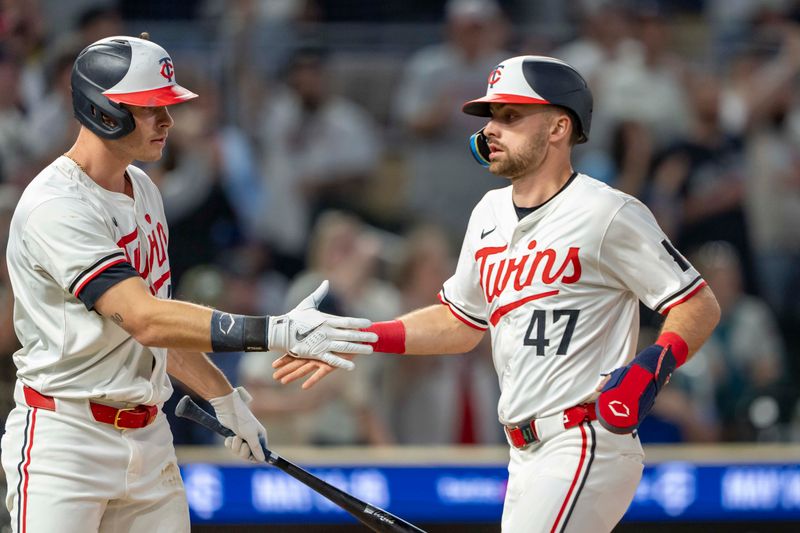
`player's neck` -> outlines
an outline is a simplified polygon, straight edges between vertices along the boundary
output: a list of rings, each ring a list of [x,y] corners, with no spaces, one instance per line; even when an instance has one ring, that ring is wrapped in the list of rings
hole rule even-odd
[[[82,128],[75,143],[65,154],[76,162],[87,175],[100,186],[110,191],[127,194],[125,174],[127,166],[133,161],[118,152],[98,137]]]
[[[542,204],[551,198],[561,190],[574,172],[568,157],[546,160],[534,170],[526,174],[512,180],[512,197],[514,204],[518,207],[534,207]]]

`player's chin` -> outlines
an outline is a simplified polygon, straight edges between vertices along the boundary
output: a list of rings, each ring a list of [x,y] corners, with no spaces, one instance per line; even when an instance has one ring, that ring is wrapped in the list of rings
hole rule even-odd
[[[500,176],[506,176],[506,173],[508,166],[504,161],[500,160],[491,161],[488,169],[490,173]]]
[[[160,160],[162,157],[164,148],[163,144],[158,146],[151,146],[144,150],[142,154],[137,159],[143,162],[154,162]]]

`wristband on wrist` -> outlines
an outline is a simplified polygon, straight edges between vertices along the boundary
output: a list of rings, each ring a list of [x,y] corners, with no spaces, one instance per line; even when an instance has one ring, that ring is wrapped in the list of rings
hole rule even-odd
[[[373,332],[378,335],[378,341],[374,343],[369,343],[373,348],[374,352],[385,353],[392,353],[401,354],[405,353],[405,327],[402,321],[396,320],[390,321],[373,323],[370,327],[363,329],[363,331]]]
[[[211,325],[210,329],[212,352],[268,351],[268,316],[249,316],[226,313],[213,309],[211,320]]]
[[[661,334],[656,341],[655,344],[663,347],[670,347],[676,362],[676,368],[685,363],[688,355],[688,346],[684,339],[678,334],[674,332],[665,332],[667,331],[661,333]]]

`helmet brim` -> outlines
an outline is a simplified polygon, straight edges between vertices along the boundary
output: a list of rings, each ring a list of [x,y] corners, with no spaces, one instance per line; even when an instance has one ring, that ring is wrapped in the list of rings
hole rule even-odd
[[[475,100],[466,102],[461,108],[464,113],[476,116],[487,117],[491,117],[490,104],[493,103],[526,104],[550,104],[550,102],[543,99],[521,95],[509,94],[495,93]]]
[[[196,98],[198,95],[179,85],[176,84],[151,90],[127,93],[121,93],[115,94],[107,92],[103,93],[108,99],[116,103],[144,107],[149,107],[168,106],[185,102],[192,99]]]

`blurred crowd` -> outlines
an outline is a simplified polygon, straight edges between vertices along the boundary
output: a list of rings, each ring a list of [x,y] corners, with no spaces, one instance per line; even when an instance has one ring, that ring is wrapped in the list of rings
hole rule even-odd
[[[437,291],[451,274],[470,211],[487,190],[507,185],[473,162],[466,141],[484,122],[460,112],[461,102],[485,94],[487,73],[502,59],[520,54],[552,55],[573,64],[587,78],[595,97],[591,137],[574,152],[574,168],[644,200],[677,247],[696,265],[719,298],[723,319],[705,348],[674,377],[640,432],[645,442],[750,441],[800,441],[800,305],[793,295],[800,283],[800,4],[789,0],[557,1],[492,0],[388,1],[265,0],[121,1],[1,0],[0,5],[0,241],[5,242],[9,219],[21,189],[47,164],[70,147],[79,127],[72,117],[69,80],[72,61],[84,46],[104,36],[145,32],[171,52],[180,83],[202,96],[194,102],[169,109],[175,120],[163,160],[143,167],[161,188],[169,222],[172,277],[177,297],[244,314],[278,314],[291,308],[326,278],[333,289],[323,306],[328,312],[384,320],[437,301]],[[338,372],[308,392],[274,383],[270,364],[279,354],[213,354],[231,381],[246,386],[273,443],[327,445],[374,444],[497,444],[505,441],[494,410],[499,392],[487,342],[465,357],[360,357],[354,372]],[[16,346],[9,281],[0,261],[0,421],[10,409]],[[208,443],[209,434],[175,421],[176,444]],[[660,318],[642,308],[642,346],[657,337]]]

